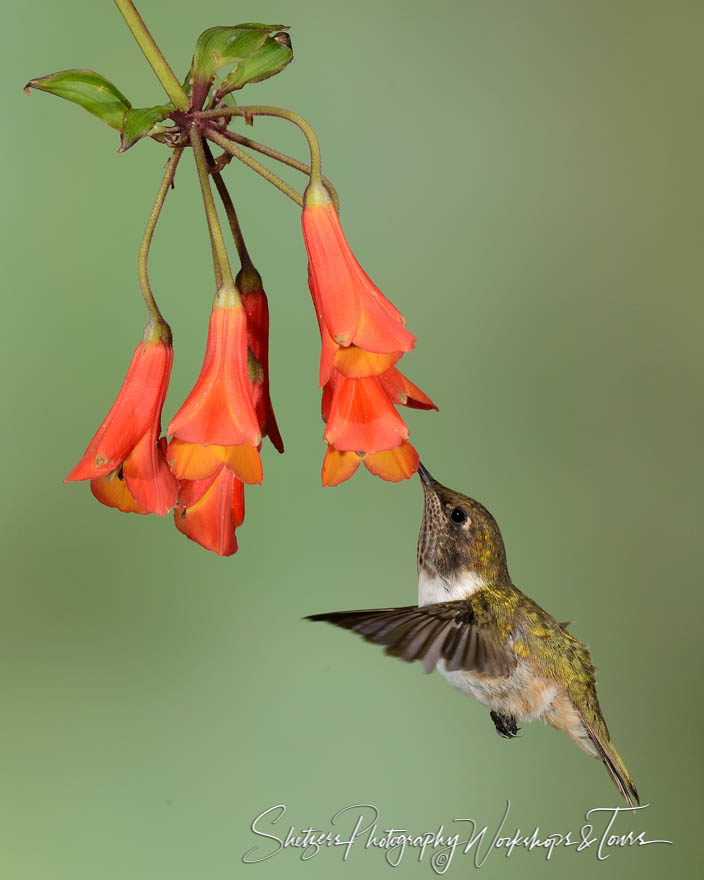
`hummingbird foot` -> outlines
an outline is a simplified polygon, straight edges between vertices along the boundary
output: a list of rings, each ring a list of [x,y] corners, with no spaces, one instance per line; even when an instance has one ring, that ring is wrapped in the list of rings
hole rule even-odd
[[[509,739],[517,737],[520,729],[517,725],[515,717],[508,715],[504,715],[494,711],[490,711],[490,716],[495,726],[497,733],[503,738]]]

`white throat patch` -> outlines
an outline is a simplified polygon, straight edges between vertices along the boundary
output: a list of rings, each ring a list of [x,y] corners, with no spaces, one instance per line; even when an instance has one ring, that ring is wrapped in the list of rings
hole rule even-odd
[[[460,600],[466,598],[487,585],[486,579],[473,572],[466,573],[458,577],[447,579],[422,567],[419,572],[418,591],[418,606],[436,603]]]

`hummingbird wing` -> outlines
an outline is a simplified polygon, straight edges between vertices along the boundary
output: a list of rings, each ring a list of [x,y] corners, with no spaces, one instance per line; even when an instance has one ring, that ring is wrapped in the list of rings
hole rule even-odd
[[[426,672],[432,671],[439,660],[444,660],[448,671],[465,670],[501,677],[509,675],[516,666],[516,659],[509,647],[502,643],[495,628],[476,618],[471,600],[460,600],[426,605],[317,614],[305,618],[316,621],[325,621],[356,632],[369,641],[386,646],[385,653],[409,662],[418,659],[422,660]]]

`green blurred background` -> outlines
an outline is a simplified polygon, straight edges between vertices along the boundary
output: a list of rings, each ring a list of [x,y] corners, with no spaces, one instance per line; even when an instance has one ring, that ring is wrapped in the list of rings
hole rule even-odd
[[[113,400],[145,321],[136,281],[136,252],[166,154],[152,141],[118,156],[118,135],[81,110],[46,94],[21,95],[24,81],[65,67],[90,67],[112,79],[138,107],[164,98],[112,2],[6,5],[2,64],[6,83],[2,230],[4,259],[3,389],[2,783],[0,875],[19,880],[387,876],[382,853],[355,850],[344,866],[338,850],[301,863],[293,850],[250,868],[240,858],[256,841],[248,825],[261,810],[284,802],[290,811],[280,825],[328,827],[331,814],[350,803],[371,802],[381,810],[381,824],[426,832],[461,815],[494,826],[511,798],[510,830],[576,831],[590,807],[620,804],[605,771],[564,737],[535,723],[511,744],[498,738],[485,710],[420,668],[400,664],[348,634],[300,620],[313,611],[411,603],[415,596],[415,546],[422,496],[416,480],[395,486],[361,473],[337,490],[319,487],[323,449],[317,382],[318,335],[309,298],[297,208],[234,161],[226,172],[270,299],[272,391],[287,450],[283,458],[265,448],[265,486],[249,489],[238,555],[222,560],[184,539],[167,520],[121,515],[94,502],[86,485],[61,485]],[[186,72],[196,34],[210,25],[281,19],[290,25],[296,60],[282,75],[245,91],[243,100],[292,106],[314,124],[322,142],[325,170],[340,190],[346,234],[366,270],[404,313],[420,342],[403,365],[440,406],[438,415],[407,411],[412,437],[435,476],[485,502],[503,527],[513,580],[591,645],[606,719],[649,809],[617,824],[675,844],[618,851],[602,864],[586,853],[492,855],[483,876],[692,877],[702,858],[701,809],[702,420],[702,5],[698,2],[372,2],[144,2],[139,7],[177,73]],[[200,369],[213,284],[201,204],[190,162],[184,160],[152,248],[152,281],[175,335],[176,360],[164,416],[173,414]],[[305,158],[304,139],[282,121],[260,120],[252,136]],[[410,851],[399,870],[412,877],[434,876]],[[468,859],[455,861],[448,875],[473,871]]]

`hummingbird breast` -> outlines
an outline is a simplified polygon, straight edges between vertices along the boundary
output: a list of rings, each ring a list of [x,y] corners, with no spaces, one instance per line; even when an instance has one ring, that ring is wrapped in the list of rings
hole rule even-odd
[[[537,676],[527,661],[521,661],[509,676],[499,677],[489,676],[463,670],[448,671],[444,661],[437,663],[437,669],[453,687],[468,696],[472,696],[489,709],[503,715],[511,716],[521,721],[528,722],[542,717],[549,713],[559,691],[559,687],[556,683]]]

